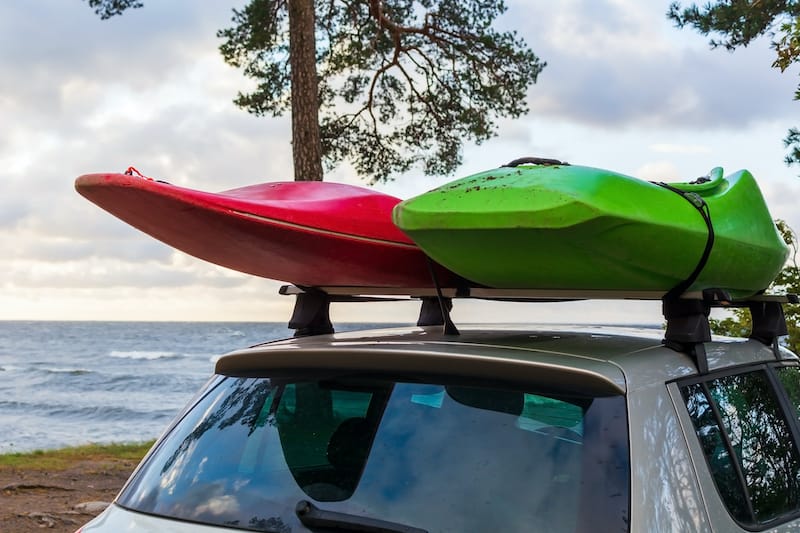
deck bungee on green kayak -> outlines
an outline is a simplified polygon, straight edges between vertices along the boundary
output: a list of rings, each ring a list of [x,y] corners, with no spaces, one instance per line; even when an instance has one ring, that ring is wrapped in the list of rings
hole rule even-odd
[[[393,214],[394,223],[436,261],[474,283],[496,288],[634,290],[669,291],[690,276],[701,260],[710,233],[698,208],[689,200],[702,198],[713,226],[713,244],[706,262],[688,290],[723,289],[736,298],[748,297],[769,286],[782,267],[789,252],[775,226],[753,176],[746,169],[723,178],[722,168],[716,168],[705,178],[692,183],[670,183],[675,190],[610,171],[589,167],[550,163],[498,168],[458,180],[396,205]]]

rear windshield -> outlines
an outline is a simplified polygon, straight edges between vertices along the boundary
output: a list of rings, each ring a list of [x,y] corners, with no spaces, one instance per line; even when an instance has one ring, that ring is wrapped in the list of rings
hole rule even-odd
[[[523,532],[627,531],[629,500],[629,460],[625,406],[623,397],[582,398],[453,384],[397,382],[380,378],[346,377],[311,379],[223,378],[170,431],[117,500],[119,504],[132,510],[195,522],[250,530],[286,533],[331,527],[330,519],[345,530],[373,531],[484,532],[488,531]],[[365,524],[377,529],[356,529]]]

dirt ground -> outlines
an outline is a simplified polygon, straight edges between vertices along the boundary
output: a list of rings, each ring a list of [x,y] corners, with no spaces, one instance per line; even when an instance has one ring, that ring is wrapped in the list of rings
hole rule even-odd
[[[27,533],[47,531],[72,533],[102,511],[105,505],[112,501],[139,461],[119,459],[104,459],[100,461],[78,461],[66,469],[51,472],[0,466],[0,530],[4,533]]]

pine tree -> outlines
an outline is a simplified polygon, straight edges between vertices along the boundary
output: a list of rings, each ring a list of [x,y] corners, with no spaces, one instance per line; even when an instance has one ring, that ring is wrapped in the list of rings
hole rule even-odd
[[[291,110],[295,180],[322,180],[323,170],[348,160],[360,175],[375,183],[419,165],[426,174],[451,174],[460,164],[465,141],[480,143],[497,134],[497,117],[517,118],[527,112],[526,93],[545,65],[514,32],[498,32],[491,26],[506,9],[504,0],[251,0],[242,10],[233,9],[233,26],[217,32],[224,41],[220,48],[225,61],[258,83],[255,91],[239,94],[234,103],[253,114],[278,116]],[[85,0],[103,19],[143,5],[139,0]]]
[[[777,220],[776,223],[781,234],[790,248],[790,254],[789,261],[768,290],[771,293],[779,293],[800,294],[800,267],[798,263],[798,249],[800,245],[797,234],[782,220]],[[711,319],[710,324],[713,332],[717,334],[741,337],[747,336],[751,330],[752,322],[749,311],[745,309],[735,309],[729,317],[722,319]],[[786,345],[794,352],[800,355],[800,305],[785,305],[784,310],[789,333]]]

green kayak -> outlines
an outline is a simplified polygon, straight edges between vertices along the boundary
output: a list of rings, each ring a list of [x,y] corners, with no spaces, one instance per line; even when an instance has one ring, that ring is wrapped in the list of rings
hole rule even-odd
[[[746,298],[768,287],[783,266],[789,251],[776,228],[753,176],[745,169],[724,178],[721,167],[691,183],[656,184],[605,170],[544,160],[544,164],[524,163],[483,172],[448,184],[396,205],[392,220],[434,260],[472,282],[494,288],[670,291],[689,279],[689,291],[713,288],[727,290],[733,298]]]

